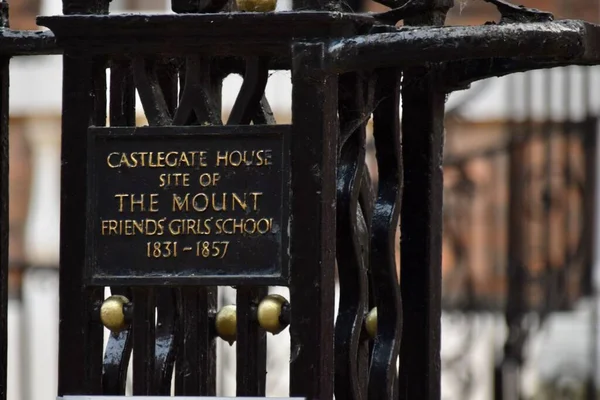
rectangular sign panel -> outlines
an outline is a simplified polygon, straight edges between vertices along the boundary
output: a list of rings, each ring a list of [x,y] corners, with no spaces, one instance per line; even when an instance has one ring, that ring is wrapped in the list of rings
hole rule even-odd
[[[287,142],[289,126],[205,127],[91,128],[88,152],[88,211],[86,276],[90,282],[100,284],[196,284],[200,283],[237,284],[254,280],[265,284],[284,282],[287,278],[289,239],[289,150]]]

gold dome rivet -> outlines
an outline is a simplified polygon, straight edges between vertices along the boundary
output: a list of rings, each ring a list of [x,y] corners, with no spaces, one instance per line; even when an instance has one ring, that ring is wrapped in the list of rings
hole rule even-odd
[[[218,336],[229,343],[231,345],[235,342],[237,334],[237,326],[236,305],[227,305],[222,308],[216,315],[215,320],[215,325],[216,331]]]
[[[277,1],[275,0],[236,0],[237,7],[240,11],[251,12],[271,12],[275,10]]]
[[[100,308],[100,318],[103,325],[112,332],[116,334],[127,328],[128,324],[126,320],[124,309],[125,306],[130,303],[129,299],[120,295],[113,295],[105,299]]]
[[[376,337],[377,333],[377,307],[374,307],[367,315],[365,321],[365,327],[368,334],[371,338],[372,338]]]
[[[267,331],[275,335],[281,332],[287,327],[288,323],[282,323],[281,317],[284,306],[289,304],[285,298],[276,294],[272,294],[267,296],[259,303],[257,313],[257,318],[260,326]]]

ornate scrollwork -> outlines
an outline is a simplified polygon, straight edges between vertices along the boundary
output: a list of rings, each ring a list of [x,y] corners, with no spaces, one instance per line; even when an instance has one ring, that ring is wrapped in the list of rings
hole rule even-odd
[[[368,358],[367,342],[361,341],[363,318],[368,309],[368,287],[367,272],[369,260],[369,221],[365,219],[359,200],[361,190],[362,178],[366,168],[365,160],[366,122],[363,116],[366,108],[365,86],[369,84],[361,74],[351,74],[340,77],[339,98],[340,138],[342,142],[338,159],[337,190],[337,258],[340,293],[339,307],[335,330],[336,369],[335,386],[336,397],[356,400],[366,398],[365,388],[359,374],[366,369]]]
[[[378,105],[373,114],[373,134],[375,143],[378,173],[378,188],[371,221],[371,285],[378,314],[378,329],[372,352],[368,394],[368,399],[392,399],[397,389],[397,365],[400,348],[400,342],[402,326],[402,314],[400,290],[396,260],[396,236],[398,229],[402,188],[401,143],[399,109],[400,111],[400,92],[401,72],[396,69],[379,70],[375,90],[375,100]]]

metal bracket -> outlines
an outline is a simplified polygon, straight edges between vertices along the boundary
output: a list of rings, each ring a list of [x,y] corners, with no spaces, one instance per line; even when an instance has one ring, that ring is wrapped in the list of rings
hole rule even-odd
[[[550,22],[554,20],[554,15],[548,12],[547,12],[532,8],[528,8],[521,5],[516,5],[504,0],[482,0],[494,5],[501,14],[501,18],[500,23],[536,22]]]

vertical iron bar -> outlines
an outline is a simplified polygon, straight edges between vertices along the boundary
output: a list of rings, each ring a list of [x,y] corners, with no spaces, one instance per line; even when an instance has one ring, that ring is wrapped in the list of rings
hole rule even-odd
[[[136,122],[135,107],[135,89],[130,61],[114,61],[111,67],[110,80],[110,126],[135,126]]]
[[[59,306],[59,356],[58,395],[101,394],[103,330],[92,313],[97,312],[103,297],[103,288],[84,287],[82,271],[85,264],[85,236],[87,183],[87,130],[90,125],[102,126],[106,125],[106,70],[105,61],[65,50],[63,57],[63,90],[61,170],[60,271]],[[109,0],[63,0],[63,14],[104,14],[108,12]]]
[[[438,400],[441,396],[441,362],[440,357],[441,335],[441,250],[443,179],[442,163],[443,159],[445,94],[438,85],[430,68],[415,67],[404,70],[402,97],[402,133],[404,184],[401,214],[401,291],[403,311],[403,328],[400,352],[399,386],[398,393],[399,399],[411,399]],[[405,20],[405,25],[444,25],[447,10],[440,1],[430,0],[426,2],[431,10]]]
[[[259,325],[256,319],[256,309],[259,303],[268,293],[268,287],[258,287],[238,286],[236,294],[237,312],[237,341],[236,354],[237,396],[264,396],[266,381],[266,333]],[[264,96],[264,92],[268,79],[268,59],[260,57],[247,58],[243,84],[229,116],[228,124],[248,124],[253,121],[257,125],[257,115],[264,114],[260,103]],[[259,119],[267,122],[264,117]]]
[[[154,374],[155,364],[155,295],[153,289],[144,287],[137,287],[132,289],[134,309],[132,326],[133,342],[133,396],[145,396],[155,394]]]
[[[178,350],[176,365],[175,392],[175,396],[200,396],[200,383],[199,379],[200,363],[199,342],[198,342],[200,322],[197,310],[199,309],[199,296],[198,289],[194,287],[185,287],[180,289],[180,298],[178,299],[179,315],[180,321]]]
[[[584,228],[582,232],[584,254],[583,255],[583,264],[584,269],[583,282],[587,287],[584,287],[584,293],[589,293],[593,291],[594,285],[593,281],[594,277],[594,250],[596,246],[595,236],[595,224],[597,212],[596,207],[597,149],[598,119],[593,117],[591,111],[590,97],[591,97],[589,72],[584,70],[583,88],[585,113],[583,126],[578,136],[582,142],[582,146],[584,150],[584,168],[585,182],[583,195],[584,199]]]
[[[340,144],[337,169],[337,217],[336,252],[339,290],[338,311],[335,326],[335,397],[353,400],[365,398],[367,394],[366,377],[361,377],[361,372],[368,372],[367,361],[368,341],[362,340],[363,328],[363,319],[368,311],[368,286],[370,222],[362,211],[360,201],[361,186],[370,183],[362,180],[366,169],[365,156],[366,127],[364,123],[356,124],[367,119],[366,103],[369,86],[366,75],[359,73],[340,75],[338,87],[339,105]],[[377,369],[378,377],[385,376],[385,367],[381,361]],[[376,266],[387,272],[387,263],[383,262]],[[386,388],[385,382],[376,389],[385,392]],[[385,224],[384,218],[379,218],[379,227]],[[387,352],[386,356],[393,357],[398,355]],[[384,347],[388,343],[384,340]]]
[[[570,245],[573,233],[572,206],[570,192],[573,186],[573,177],[572,164],[573,158],[571,153],[573,142],[571,113],[570,110],[572,100],[571,95],[572,76],[570,68],[566,67],[561,69],[564,77],[563,84],[563,100],[562,107],[564,108],[565,116],[562,122],[561,127],[565,145],[565,186],[567,187],[566,206],[567,212],[566,214],[565,229],[567,236],[567,253],[565,260],[567,263],[572,261],[575,252]]]
[[[338,136],[337,113],[337,76],[328,74],[319,69],[324,51],[322,43],[312,44],[300,44],[293,45],[292,78],[292,125],[291,148],[292,193],[291,200],[291,274],[290,289],[292,309],[290,330],[291,338],[290,395],[305,397],[309,400],[333,399],[333,345],[335,245],[336,221],[335,217],[337,140]]]
[[[525,92],[525,107],[528,113],[525,123],[519,124],[519,130],[511,132],[509,151],[508,179],[509,197],[508,211],[509,215],[508,230],[507,284],[506,313],[505,317],[508,330],[506,342],[504,348],[504,359],[502,365],[502,400],[518,400],[520,392],[520,377],[521,355],[524,336],[522,318],[525,311],[525,297],[527,250],[531,236],[522,222],[526,212],[524,205],[524,197],[526,189],[524,179],[524,168],[532,135],[531,112],[531,95],[530,76],[525,74],[523,88]],[[510,98],[511,104],[515,104],[515,98]],[[513,107],[509,107],[512,114],[516,111]],[[510,118],[516,118],[511,114]]]
[[[266,374],[266,333],[258,324],[256,317],[256,308],[258,304],[268,293],[268,287],[257,287],[239,286],[236,294],[237,326],[236,367],[237,382],[236,389],[238,397],[243,396],[265,396]]]
[[[553,94],[553,77],[550,70],[544,70],[539,72],[543,75],[542,95],[544,104],[544,120],[542,123],[541,140],[545,147],[545,164],[544,185],[542,198],[544,218],[544,222],[545,228],[542,233],[544,241],[543,247],[545,251],[544,262],[545,260],[545,303],[543,306],[546,312],[550,312],[557,306],[558,298],[564,294],[557,292],[558,286],[556,265],[553,265],[552,260],[554,232],[554,227],[552,213],[554,192],[553,175],[554,170],[553,149],[553,137],[551,115],[551,101]]]
[[[505,279],[507,287],[505,295],[507,303],[510,290],[511,273],[514,269],[512,265],[512,254],[515,250],[516,245],[521,246],[524,235],[519,226],[519,211],[515,207],[521,205],[520,201],[522,194],[522,178],[518,173],[519,167],[517,150],[523,151],[524,138],[521,137],[522,127],[516,120],[516,111],[519,107],[517,103],[519,83],[516,75],[506,77],[507,81],[506,111],[507,109],[506,135],[509,142],[506,166],[507,170],[506,179],[508,212],[506,217],[507,255],[504,259],[506,263],[505,267]],[[507,379],[506,355],[503,351],[501,360],[496,363],[494,374],[494,400],[503,400],[507,398],[509,389],[505,383]]]
[[[63,0],[63,14],[67,15],[72,14],[107,14],[109,9],[109,4],[110,0]]]
[[[198,339],[200,347],[200,394],[204,396],[216,396],[216,356],[217,358],[214,324],[214,316],[216,315],[218,303],[218,289],[216,286],[198,287],[199,304],[198,317],[201,323]],[[222,97],[222,85],[223,77],[216,74],[212,59],[202,59],[207,66],[201,70],[205,84],[205,89],[207,94],[215,106],[215,111],[218,115],[218,120],[221,121]],[[198,121],[201,123],[206,123],[206,121]]]
[[[200,394],[204,396],[216,396],[216,350],[215,335],[213,327],[217,304],[217,287],[210,286],[208,287],[202,287],[197,289],[199,300],[198,316],[200,323],[200,328],[197,339],[199,343],[200,349],[199,355],[200,357]]]
[[[402,158],[400,114],[400,97],[402,81],[401,71],[397,69],[379,69],[377,73],[377,81],[375,87],[375,100],[378,105],[373,114],[373,138],[375,146],[378,176],[377,195],[372,214],[371,225],[370,271],[372,291],[377,308],[377,334],[372,349],[371,364],[368,382],[368,398],[372,400],[381,399],[391,399],[398,396],[398,375],[397,366],[400,350],[403,319],[402,305],[396,257],[397,232],[401,209],[402,189]]]
[[[111,64],[110,77],[110,89],[109,116],[110,126],[135,126],[135,89],[130,61],[113,60]],[[131,329],[127,329],[116,335],[111,335],[107,343],[104,356],[102,382],[104,395],[125,395],[128,369],[133,345]],[[130,289],[121,287],[111,287],[111,295],[122,295],[131,299]]]
[[[400,357],[399,395],[401,399],[418,398],[432,400],[440,398],[441,282],[441,248],[443,177],[442,165],[444,134],[444,112],[445,94],[435,87],[435,83],[426,72],[412,69],[404,73],[402,126],[404,182],[401,216],[401,291],[403,306],[403,328]]]
[[[597,153],[598,118],[593,116],[591,105],[591,75],[594,71],[590,68],[586,68],[581,71],[585,75],[582,83],[585,117],[582,138],[584,151],[585,169],[585,179],[583,213],[585,217],[584,225],[585,227],[582,233],[582,240],[584,240],[583,273],[581,288],[582,293],[589,293],[592,303],[590,311],[591,315],[590,322],[590,366],[586,386],[586,400],[594,400],[598,398],[597,387],[597,375],[599,363],[598,356],[598,330],[599,318],[598,314],[599,300],[596,280],[598,275],[594,273],[596,261],[595,250],[596,246],[597,202],[596,204],[598,159]],[[585,281],[589,286],[584,288]]]
[[[103,86],[98,82],[105,82],[104,61],[93,60],[91,57],[71,54],[67,49],[63,58],[63,101],[61,186],[60,269],[59,376],[58,395],[93,394],[101,394],[101,378],[103,335],[102,326],[92,319],[103,297],[102,288],[88,288],[84,286],[82,273],[85,262],[85,238],[86,212],[87,162],[86,158],[87,140],[87,130],[90,125],[102,125],[106,123],[97,119],[102,116],[99,108],[105,109],[106,105],[101,104],[105,97],[98,91]]]
[[[179,321],[180,319],[178,350],[176,365],[175,392],[176,396],[214,396],[216,392],[216,349],[214,327],[214,317],[217,305],[217,288],[212,287],[185,287],[181,289],[179,302],[180,312]]]

